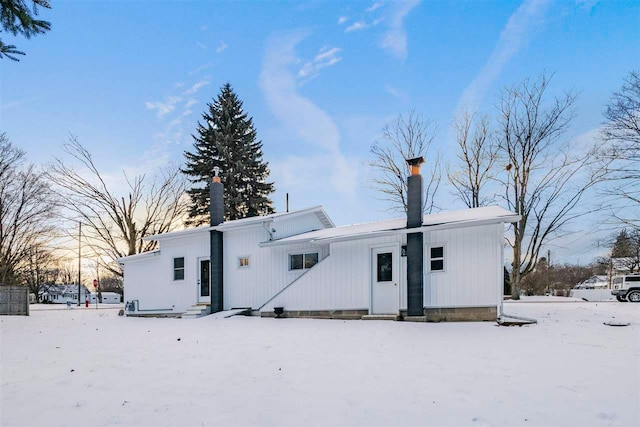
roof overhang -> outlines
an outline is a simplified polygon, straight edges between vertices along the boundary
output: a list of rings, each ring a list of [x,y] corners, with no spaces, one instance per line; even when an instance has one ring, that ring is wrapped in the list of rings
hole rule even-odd
[[[123,264],[127,262],[131,262],[136,261],[152,258],[160,255],[160,250],[155,250],[153,251],[145,252],[137,254],[119,258],[115,259],[118,264]]]
[[[268,247],[289,245],[296,244],[312,244],[319,245],[338,242],[358,240],[395,235],[403,235],[412,233],[478,226],[505,223],[512,223],[519,220],[520,216],[514,214],[496,218],[477,220],[460,221],[447,223],[424,225],[422,227],[410,228],[406,227],[372,231],[323,237],[317,237],[310,233],[307,239],[304,235],[294,236],[278,240],[261,242],[259,247]]]

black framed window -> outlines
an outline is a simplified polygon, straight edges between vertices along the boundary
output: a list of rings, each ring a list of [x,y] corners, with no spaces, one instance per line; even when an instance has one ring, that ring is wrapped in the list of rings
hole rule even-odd
[[[444,246],[435,246],[430,248],[429,254],[430,258],[430,271],[444,271]]]
[[[295,254],[291,254],[289,257],[289,270],[297,270],[308,269],[312,267],[318,263],[319,259],[319,255],[316,251],[315,253]]]
[[[185,274],[184,265],[184,257],[178,257],[173,259],[173,280],[184,280],[184,272]]]

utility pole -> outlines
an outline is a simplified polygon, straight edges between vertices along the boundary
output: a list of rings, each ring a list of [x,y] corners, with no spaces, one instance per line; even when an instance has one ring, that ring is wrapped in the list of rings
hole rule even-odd
[[[80,304],[81,284],[81,222],[79,222],[78,246],[78,301],[77,306],[80,307],[81,303]]]

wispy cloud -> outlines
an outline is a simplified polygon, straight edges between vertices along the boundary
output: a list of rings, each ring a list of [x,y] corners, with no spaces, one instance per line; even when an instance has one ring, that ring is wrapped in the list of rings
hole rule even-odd
[[[370,27],[366,22],[362,21],[357,21],[351,25],[346,28],[345,31],[347,33],[355,31],[360,31]]]
[[[419,0],[407,0],[409,1],[393,2],[393,9],[385,20],[389,29],[384,34],[380,42],[380,47],[403,61],[408,56],[406,30],[404,24],[405,19],[409,12],[419,4]]]
[[[343,49],[337,48],[322,47],[312,61],[309,61],[305,63],[298,73],[298,77],[306,81],[310,80],[318,76],[321,69],[331,66],[337,63],[343,59],[339,55],[342,50]]]
[[[341,25],[347,22],[349,18],[346,16],[340,16],[338,19],[337,24],[340,25]]]
[[[336,125],[330,116],[311,101],[299,94],[296,82],[296,75],[292,70],[298,60],[295,53],[295,46],[307,36],[302,32],[294,32],[271,37],[268,42],[260,78],[260,85],[272,114],[276,117],[291,135],[295,135],[307,148],[309,157],[313,157],[315,163],[303,162],[307,165],[314,164],[314,170],[322,175],[308,178],[307,185],[329,176],[333,191],[340,193],[351,193],[355,191],[356,176],[340,149],[340,136]],[[279,173],[285,176],[286,170],[285,164],[294,165],[299,169],[300,161],[293,158],[280,162]],[[331,57],[330,49],[317,55]]]
[[[380,8],[383,4],[382,2],[376,2],[366,9],[364,11],[369,13],[374,11]]]
[[[521,5],[511,16],[503,29],[491,55],[480,72],[464,91],[458,103],[458,109],[463,107],[476,105],[480,102],[489,86],[495,81],[511,58],[527,45],[533,34],[543,26],[545,13],[549,4],[549,0],[525,0]]]
[[[223,41],[222,40],[216,49],[216,52],[219,53],[220,53],[227,49],[228,45]]]
[[[196,45],[203,50],[206,50],[208,46],[203,43],[196,41]]]
[[[192,95],[194,94],[201,89],[201,88],[210,84],[210,80],[204,80],[197,82],[194,84],[188,89],[183,92],[184,95]]]
[[[182,98],[175,96],[167,96],[164,101],[160,101],[152,102],[147,101],[145,104],[148,110],[155,110],[158,118],[161,118],[175,109],[176,104],[180,102]]]
[[[599,0],[576,0],[575,3],[578,8],[589,12],[599,3]]]
[[[189,72],[188,75],[191,76],[198,74],[211,68],[212,66],[213,68],[213,63],[210,62],[195,69]]]
[[[407,93],[395,87],[388,85],[384,88],[385,92],[398,99],[404,102],[405,102],[409,101],[409,97]]]

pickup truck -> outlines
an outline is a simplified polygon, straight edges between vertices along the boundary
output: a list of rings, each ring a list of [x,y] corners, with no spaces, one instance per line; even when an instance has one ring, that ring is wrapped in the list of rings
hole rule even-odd
[[[612,289],[611,294],[615,296],[618,301],[623,302],[640,302],[640,274],[635,274],[631,275],[615,276],[612,282]]]

